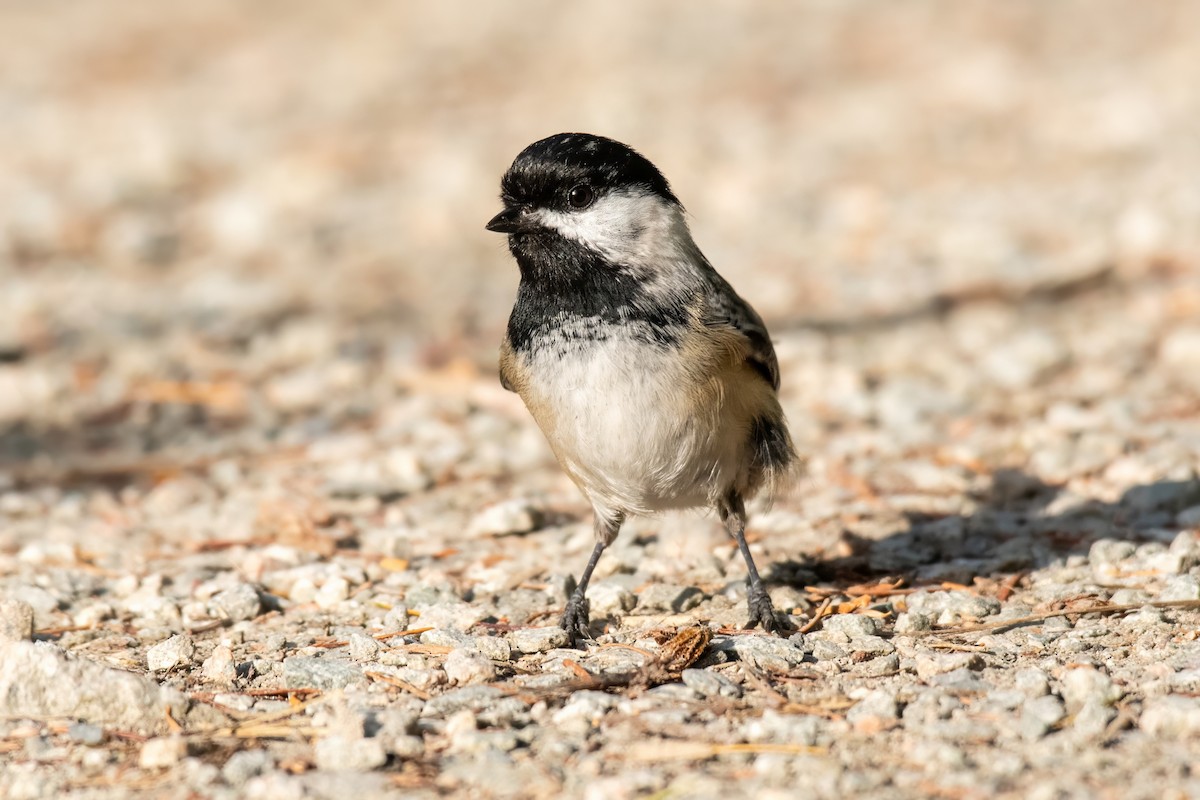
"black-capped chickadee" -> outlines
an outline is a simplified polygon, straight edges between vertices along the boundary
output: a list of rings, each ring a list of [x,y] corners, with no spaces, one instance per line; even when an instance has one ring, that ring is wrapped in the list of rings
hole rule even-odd
[[[628,515],[697,507],[714,507],[747,562],[749,623],[773,632],[781,627],[747,545],[745,501],[762,489],[774,493],[787,481],[798,461],[777,396],[780,378],[776,355],[761,318],[712,267],[691,237],[682,206],[662,174],[651,162],[621,142],[589,134],[564,132],[524,148],[501,179],[503,209],[485,228],[506,235],[520,270],[520,284],[500,353],[500,379],[505,388],[518,393],[545,435],[559,462],[593,505],[596,544],[560,622],[573,642],[590,638],[586,588],[596,564]]]

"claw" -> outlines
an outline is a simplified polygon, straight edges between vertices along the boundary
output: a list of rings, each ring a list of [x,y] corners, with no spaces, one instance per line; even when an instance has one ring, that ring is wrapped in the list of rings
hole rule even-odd
[[[566,631],[570,646],[577,647],[581,641],[593,641],[589,628],[589,604],[587,598],[578,594],[573,594],[567,604],[559,625]]]
[[[765,632],[772,633],[779,633],[787,629],[781,623],[768,593],[760,586],[752,588],[749,593],[747,602],[749,613],[748,629],[760,624]]]

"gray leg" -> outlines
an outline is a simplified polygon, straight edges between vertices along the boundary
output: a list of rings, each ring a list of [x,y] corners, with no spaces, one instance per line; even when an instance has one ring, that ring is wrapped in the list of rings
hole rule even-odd
[[[567,633],[571,645],[576,646],[580,641],[592,639],[589,629],[589,605],[585,595],[592,574],[604,550],[615,538],[623,520],[623,515],[611,520],[606,520],[597,513],[595,521],[595,530],[597,542],[564,611],[560,624]]]
[[[731,492],[725,500],[718,505],[718,512],[730,535],[736,542],[746,563],[748,571],[748,596],[747,600],[749,613],[748,628],[761,624],[764,630],[770,632],[778,632],[782,629],[769,596],[762,582],[745,538],[746,514],[742,497],[737,492]]]

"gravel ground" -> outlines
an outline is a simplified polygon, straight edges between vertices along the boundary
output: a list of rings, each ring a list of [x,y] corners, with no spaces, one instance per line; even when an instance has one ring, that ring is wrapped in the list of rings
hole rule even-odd
[[[802,8],[656,3],[475,5],[284,2],[0,4],[0,329],[0,794],[7,798],[484,796],[1200,798],[1200,171],[1199,6],[1186,2],[812,2]],[[744,630],[744,566],[714,519],[693,514],[632,521],[600,565],[591,593],[599,645],[571,651],[553,621],[592,545],[588,510],[515,397],[498,387],[494,355],[517,277],[500,240],[483,232],[505,165],[525,143],[564,128],[590,130],[633,142],[672,177],[706,253],[771,323],[784,374],[783,402],[809,473],[788,499],[751,515],[751,545],[796,633],[778,638]]]

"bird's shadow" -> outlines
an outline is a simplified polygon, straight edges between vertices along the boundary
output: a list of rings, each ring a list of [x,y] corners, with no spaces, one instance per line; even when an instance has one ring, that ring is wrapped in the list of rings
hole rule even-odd
[[[1067,562],[1074,556],[1086,556],[1094,543],[1105,538],[1139,544],[1154,542],[1166,547],[1185,526],[1176,523],[1178,511],[1200,504],[1200,479],[1166,480],[1130,487],[1115,503],[1079,498],[1020,470],[999,470],[986,494],[978,498],[975,512],[965,515],[936,516],[908,513],[908,528],[876,540],[846,535],[851,554],[827,558],[775,562],[768,574],[769,583],[801,586],[813,583],[848,585],[890,577],[903,577],[909,586],[930,586],[951,583],[971,585],[973,578],[1007,576]]]

